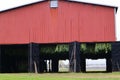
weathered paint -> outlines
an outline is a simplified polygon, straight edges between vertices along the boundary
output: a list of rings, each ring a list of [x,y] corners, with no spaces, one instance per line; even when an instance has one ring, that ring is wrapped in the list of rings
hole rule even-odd
[[[49,1],[44,1],[46,2],[43,2],[31,5],[13,10],[0,13],[0,44],[23,44],[32,42],[39,43],[62,43],[75,41],[82,42],[97,42],[114,41],[116,40],[115,35],[115,33],[114,8],[95,5],[89,4],[80,3],[64,1],[59,1],[59,7],[57,8],[50,8],[50,6]]]

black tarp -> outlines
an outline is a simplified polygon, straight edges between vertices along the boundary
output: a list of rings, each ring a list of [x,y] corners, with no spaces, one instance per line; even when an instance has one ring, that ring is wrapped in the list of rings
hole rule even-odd
[[[38,73],[43,70],[40,70],[40,62],[44,60],[40,60],[40,53],[39,44],[34,43],[30,43],[29,46],[29,50],[28,59],[29,69],[28,67],[29,71],[28,69],[29,72],[34,72]],[[41,67],[41,69],[42,69],[42,68]]]
[[[72,72],[80,72],[81,68],[80,70],[80,43],[76,42],[72,42],[71,44],[70,42],[69,49],[69,60],[70,64],[69,62],[70,65],[69,68],[70,66],[69,71]]]
[[[116,43],[112,43],[112,71],[120,71],[120,42],[114,42]]]
[[[28,51],[27,53],[28,46],[26,45],[1,45],[1,66],[0,64],[1,68],[1,73],[16,73],[20,72],[18,73],[23,72],[27,72],[28,70],[28,64],[27,64],[28,62],[27,59],[28,61],[27,56]]]
[[[56,59],[52,59],[52,72],[58,72],[59,68],[58,70],[58,61],[60,60]]]

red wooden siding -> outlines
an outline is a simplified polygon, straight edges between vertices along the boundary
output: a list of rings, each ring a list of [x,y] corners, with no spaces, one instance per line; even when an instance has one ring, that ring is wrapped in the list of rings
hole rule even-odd
[[[88,4],[79,3],[63,1],[59,1],[59,7],[55,9],[50,8],[49,0],[45,2],[40,2],[42,3],[35,4],[17,9],[1,13],[0,14],[0,44],[22,44],[31,42],[42,43],[61,43],[74,41],[83,42],[89,42],[114,41],[116,40],[115,36],[115,32],[114,13],[114,8],[99,6]]]

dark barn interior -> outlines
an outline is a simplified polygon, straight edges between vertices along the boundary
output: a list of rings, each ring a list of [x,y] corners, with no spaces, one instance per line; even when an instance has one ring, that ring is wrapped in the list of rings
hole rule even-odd
[[[94,52],[93,48],[95,47],[95,43],[87,43],[71,42],[73,43],[61,44],[39,44],[35,43],[19,45],[1,45],[0,48],[0,68],[0,72],[3,73],[13,73],[30,72],[42,73],[45,72],[59,72],[59,68],[58,64],[59,60],[64,60],[69,59],[69,72],[86,72],[86,59],[99,59],[106,58],[106,63],[107,67],[106,68],[106,72],[119,71],[120,71],[120,52],[119,45],[120,47],[120,42],[112,43],[108,43],[111,44],[111,51],[108,51],[107,53],[104,51],[98,51],[98,53],[94,53]],[[48,71],[46,63],[47,59],[49,62],[51,59],[52,63],[51,66],[52,66]],[[83,51],[84,48],[80,48],[85,44],[87,45],[87,50]]]
[[[1,67],[0,70],[2,73],[8,73],[23,72],[27,72],[28,70],[27,71],[28,65],[28,46],[26,45],[1,45],[0,47],[0,51],[1,55],[0,58],[1,56],[0,60],[1,58],[0,63],[1,64],[0,67]]]

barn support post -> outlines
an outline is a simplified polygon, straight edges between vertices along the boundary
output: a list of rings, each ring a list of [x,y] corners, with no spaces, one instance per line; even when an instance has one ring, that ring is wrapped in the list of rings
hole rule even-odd
[[[29,70],[27,70],[31,73],[36,72],[34,73],[39,73],[40,72],[39,68],[40,64],[39,65],[40,58],[39,60],[40,57],[39,44],[34,43],[30,43],[29,46],[29,50],[28,63]]]
[[[120,42],[115,42],[110,44],[112,44],[112,71],[120,71]]]
[[[32,52],[32,43],[28,44],[28,72],[32,73],[33,71],[33,65]]]
[[[70,61],[69,70],[71,72],[80,72],[81,69],[80,64],[80,43],[76,42],[72,42],[71,44],[70,42],[69,49],[69,63]]]

